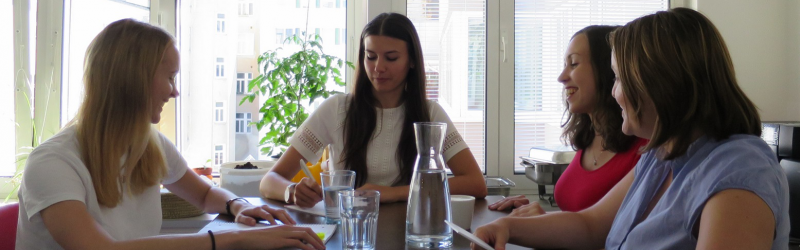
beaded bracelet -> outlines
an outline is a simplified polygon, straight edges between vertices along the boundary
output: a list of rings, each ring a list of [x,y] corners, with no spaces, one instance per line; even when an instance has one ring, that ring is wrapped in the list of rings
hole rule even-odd
[[[249,204],[251,203],[244,198],[242,197],[238,197],[236,198],[231,199],[226,202],[226,210],[229,215],[236,216],[231,212],[230,207],[231,203],[232,203],[237,200],[241,200],[246,202]]]

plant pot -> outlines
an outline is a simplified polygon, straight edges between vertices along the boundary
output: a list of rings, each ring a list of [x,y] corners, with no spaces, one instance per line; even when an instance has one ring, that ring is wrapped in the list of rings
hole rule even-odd
[[[197,174],[201,176],[204,176],[210,179],[213,179],[212,174],[212,168],[204,167],[200,167],[202,168],[192,168],[193,171]]]

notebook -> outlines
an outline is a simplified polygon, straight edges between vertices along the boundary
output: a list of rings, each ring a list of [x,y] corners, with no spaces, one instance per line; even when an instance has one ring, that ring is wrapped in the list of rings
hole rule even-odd
[[[296,205],[286,205],[284,208],[290,209],[302,212],[304,212],[320,216],[326,216],[326,214],[323,202],[318,202],[315,206],[308,208],[302,208]]]
[[[252,227],[239,223],[214,220],[201,230],[202,233],[208,230],[216,231],[219,230],[243,230],[262,227],[264,228],[268,227],[272,227],[277,226],[268,224],[270,222],[262,221]],[[331,239],[336,230],[337,225],[333,224],[299,224],[295,226],[304,227],[308,227],[312,229],[315,233],[324,233],[323,243],[327,243]]]

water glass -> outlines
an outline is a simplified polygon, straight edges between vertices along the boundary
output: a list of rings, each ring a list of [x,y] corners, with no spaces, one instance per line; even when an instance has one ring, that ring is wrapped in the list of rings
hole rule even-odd
[[[342,191],[338,193],[340,201],[339,205],[342,230],[344,234],[342,241],[342,249],[375,249],[376,241],[377,224],[380,202],[380,192],[373,190],[356,190],[354,191]]]
[[[328,171],[325,171],[320,174],[323,193],[323,198],[327,221],[330,223],[339,223],[339,205],[337,193],[340,191],[350,191],[354,190],[355,178],[355,172],[350,170],[332,170]]]

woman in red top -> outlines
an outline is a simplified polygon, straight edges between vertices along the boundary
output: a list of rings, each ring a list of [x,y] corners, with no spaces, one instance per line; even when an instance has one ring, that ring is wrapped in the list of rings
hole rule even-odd
[[[619,26],[588,26],[573,35],[566,52],[564,68],[558,79],[564,86],[565,98],[568,114],[562,138],[570,143],[578,151],[575,157],[556,184],[554,192],[555,199],[562,211],[579,211],[591,206],[601,198],[636,165],[640,157],[639,148],[646,144],[645,140],[623,134],[621,128],[623,120],[619,114],[622,110],[611,94],[614,81],[614,75],[610,65],[611,49],[607,41],[608,34]],[[530,203],[523,195],[506,198],[490,205],[488,209],[499,210],[515,208],[510,216],[533,216],[545,213],[537,202]]]

